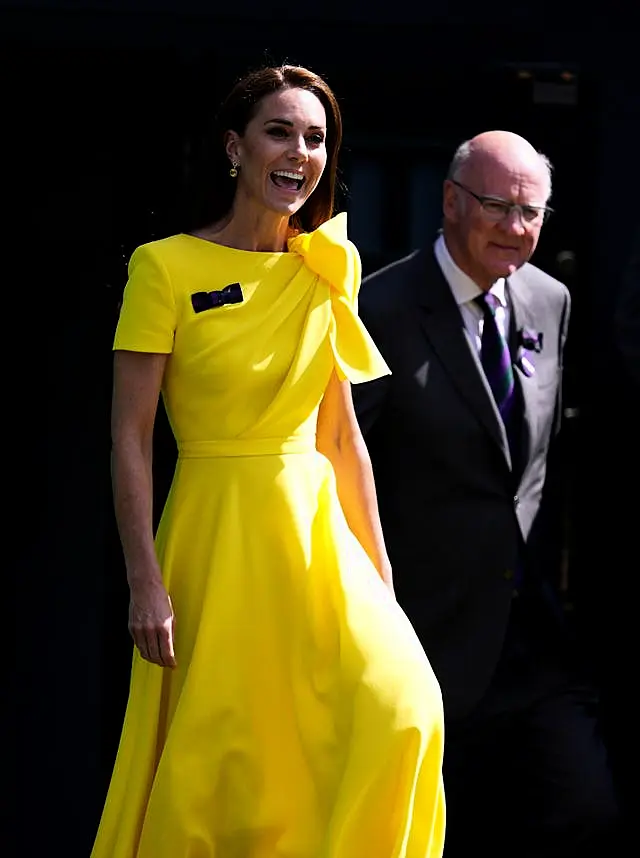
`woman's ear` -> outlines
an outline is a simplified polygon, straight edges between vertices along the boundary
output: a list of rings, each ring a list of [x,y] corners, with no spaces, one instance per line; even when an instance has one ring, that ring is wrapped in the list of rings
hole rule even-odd
[[[240,154],[240,138],[237,132],[231,130],[226,132],[224,141],[226,154],[231,162],[240,163],[241,159]]]

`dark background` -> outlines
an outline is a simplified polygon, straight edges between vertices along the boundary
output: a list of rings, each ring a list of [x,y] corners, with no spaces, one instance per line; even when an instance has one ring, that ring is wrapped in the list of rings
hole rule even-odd
[[[638,213],[638,27],[612,4],[540,3],[502,10],[489,19],[484,5],[458,1],[452,13],[426,2],[417,10],[391,3],[327,2],[299,7],[245,2],[236,6],[202,2],[0,2],[4,142],[11,145],[4,166],[6,309],[6,380],[19,389],[6,418],[6,470],[19,476],[11,502],[20,522],[8,541],[17,548],[6,574],[17,580],[12,630],[18,670],[16,688],[9,693],[10,747],[18,762],[12,794],[19,797],[15,850],[2,853],[36,857],[55,850],[69,858],[88,857],[115,753],[127,693],[130,644],[126,630],[127,592],[111,508],[109,477],[110,347],[129,254],[137,244],[181,230],[180,199],[186,165],[223,93],[249,67],[286,61],[304,64],[326,77],[339,97],[345,120],[341,207],[349,210],[350,228],[368,272],[430,239],[439,222],[439,185],[454,147],[482,129],[503,128],[522,133],[555,165],[554,215],[545,228],[535,262],[570,285],[574,309],[567,361],[566,422],[561,449],[570,555],[567,608],[575,612],[594,671],[605,690],[605,726],[622,760],[629,752],[620,705],[631,666],[628,639],[636,614],[631,582],[639,567],[633,553],[638,513],[637,399],[617,358],[611,328],[615,299]],[[158,504],[170,479],[173,449],[163,422],[158,431]],[[561,250],[576,254],[573,272],[557,263]]]

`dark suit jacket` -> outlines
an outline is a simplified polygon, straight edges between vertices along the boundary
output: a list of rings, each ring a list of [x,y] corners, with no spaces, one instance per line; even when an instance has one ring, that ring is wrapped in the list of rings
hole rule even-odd
[[[472,709],[488,686],[500,655],[512,600],[516,565],[526,559],[527,569],[536,567],[536,526],[545,481],[548,446],[559,420],[562,355],[569,315],[569,293],[565,286],[528,263],[508,280],[513,330],[525,329],[542,334],[542,352],[528,355],[536,371],[528,378],[516,361],[514,371],[524,406],[521,473],[513,471],[505,432],[465,332],[462,316],[433,253],[430,249],[417,252],[364,279],[360,294],[360,315],[393,372],[391,376],[353,387],[355,406],[373,464],[383,529],[393,567],[397,597],[417,631],[441,685],[448,717],[456,719]]]

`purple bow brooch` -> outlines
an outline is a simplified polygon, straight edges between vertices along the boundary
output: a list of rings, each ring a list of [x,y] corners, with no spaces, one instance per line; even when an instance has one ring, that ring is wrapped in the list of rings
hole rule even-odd
[[[533,355],[538,354],[542,351],[543,343],[543,333],[534,331],[530,329],[524,328],[517,332],[517,340],[518,346],[517,351],[516,364],[528,378],[532,377],[535,373],[535,364]]]

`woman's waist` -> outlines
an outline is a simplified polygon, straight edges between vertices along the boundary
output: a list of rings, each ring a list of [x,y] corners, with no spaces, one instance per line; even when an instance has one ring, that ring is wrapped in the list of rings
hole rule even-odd
[[[262,438],[238,438],[178,441],[178,458],[183,459],[264,456],[278,456],[282,455],[312,453],[316,452],[316,440],[315,435],[301,435],[297,436]]]

